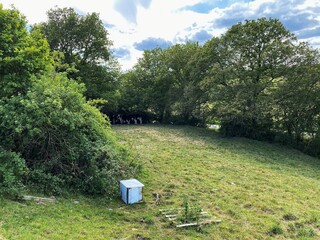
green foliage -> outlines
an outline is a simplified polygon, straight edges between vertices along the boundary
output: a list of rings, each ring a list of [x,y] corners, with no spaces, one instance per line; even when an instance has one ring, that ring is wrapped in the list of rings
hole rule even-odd
[[[110,60],[107,65],[84,64],[78,67],[79,71],[78,76],[79,76],[78,81],[84,83],[86,87],[85,95],[87,99],[105,99],[106,101],[102,106],[102,112],[107,113],[114,112],[118,110],[118,104],[120,97],[120,90],[119,92],[120,84],[119,80],[120,76],[120,69],[118,65],[114,60]]]
[[[200,206],[197,201],[191,202],[188,197],[188,196],[185,195],[183,198],[183,202],[182,207],[183,208],[182,215],[178,217],[180,217],[179,221],[181,221],[181,223],[190,223],[194,222],[199,223],[200,218],[200,214],[202,210]]]
[[[320,140],[319,129],[318,132],[315,137],[314,139],[310,139],[306,141],[304,141],[301,149],[307,154],[320,158],[320,150],[319,148],[320,144]]]
[[[40,74],[47,70],[51,62],[48,43],[42,36],[37,28],[32,34],[28,34],[26,27],[26,20],[17,9],[3,9],[1,4],[0,7],[0,98],[18,94],[19,93],[25,93],[25,91],[30,85],[30,78],[31,74]]]
[[[47,11],[48,21],[41,24],[41,28],[50,45],[50,49],[60,51],[64,53],[66,63],[76,63],[80,62],[85,63],[98,63],[102,60],[108,60],[110,55],[109,49],[108,48],[111,43],[107,37],[108,33],[104,27],[102,22],[99,18],[98,14],[94,13],[83,16],[75,12],[75,10],[71,8],[54,8]]]
[[[93,194],[99,194],[111,196],[118,194],[118,184],[120,180],[134,174],[136,167],[133,163],[127,160],[131,158],[128,153],[125,149],[109,145],[103,146],[97,150],[94,156],[92,157],[90,167],[81,173],[84,175],[81,179],[83,179],[85,183],[78,183],[79,187],[83,189],[86,193]]]
[[[188,222],[189,216],[189,210],[190,206],[189,201],[187,197],[188,196],[184,196],[183,204],[182,208],[183,206],[183,222],[186,223]]]
[[[106,91],[104,97],[117,94],[113,86],[116,81],[116,63],[108,68],[100,66],[101,60],[109,59],[108,40],[102,23],[97,14],[92,14],[82,18],[71,9],[62,9],[52,10],[48,13],[51,18],[49,25],[33,26],[30,34],[26,29],[26,21],[16,9],[4,10],[0,6],[0,99],[0,143],[6,151],[0,152],[0,175],[1,193],[17,193],[23,181],[29,188],[46,193],[61,193],[69,189],[92,194],[109,194],[114,193],[118,179],[132,173],[133,166],[128,163],[129,155],[125,149],[116,143],[116,139],[110,127],[109,119],[95,107],[94,103],[105,103],[105,100],[98,100],[87,103],[83,94],[86,90],[85,86],[67,78],[69,76],[78,74],[74,67],[85,66],[89,68],[82,68],[91,76],[95,75],[100,86]],[[48,40],[53,49],[59,50],[63,49],[62,53],[57,51],[50,53],[49,45],[42,35],[42,30],[53,39]],[[110,83],[103,85],[103,80],[110,78]],[[113,71],[114,75],[107,75],[108,70]]]
[[[1,146],[0,148],[0,195],[9,195],[13,196],[21,194],[22,189],[23,190],[24,186],[22,182],[23,177],[25,176],[27,172],[27,168],[25,164],[25,161],[16,153],[4,150]]]
[[[320,56],[318,51],[311,49],[306,43],[302,43],[295,48],[296,52],[294,57],[291,61],[290,66],[283,79],[278,81],[274,96],[276,100],[274,111],[275,111],[276,127],[286,131],[287,135],[296,140],[294,145],[300,147],[304,139],[304,133],[308,134],[313,141],[315,138],[318,130],[320,107],[319,101],[320,91]]]
[[[277,20],[267,20],[263,18],[257,20],[247,21],[243,24],[239,23],[231,27],[221,38],[220,42],[214,44],[215,49],[211,54],[217,54],[212,63],[212,68],[206,79],[207,83],[203,86],[211,86],[210,95],[215,104],[215,112],[220,119],[225,134],[233,136],[242,136],[261,139],[269,132],[272,126],[272,117],[270,113],[273,105],[272,90],[277,79],[283,75],[287,63],[291,56],[289,53],[293,47],[292,42],[294,39],[293,35]]]
[[[199,118],[199,103],[201,100],[203,92],[199,86],[199,78],[194,77],[192,74],[192,70],[195,58],[200,47],[197,43],[188,42],[185,44],[177,44],[171,47],[167,51],[167,62],[168,68],[174,80],[172,85],[171,96],[170,100],[169,105],[171,105],[171,111],[172,121],[176,123],[185,124],[197,125],[202,121]]]
[[[178,44],[166,49],[157,49],[145,51],[143,56],[133,70],[124,76],[121,88],[121,109],[125,112],[148,112],[153,114],[157,120],[164,123],[187,124],[202,126],[209,124],[219,124],[221,133],[226,136],[239,136],[272,142],[277,141],[297,148],[314,156],[319,156],[318,145],[319,141],[320,87],[320,56],[319,51],[312,49],[307,43],[299,43],[294,35],[287,30],[279,20],[273,19],[260,18],[260,19],[241,22],[233,26],[219,38],[213,38],[201,46],[195,43]]]
[[[111,42],[108,38],[108,33],[102,21],[97,13],[88,14],[83,16],[79,14],[72,8],[54,8],[47,12],[48,18],[47,22],[40,24],[39,27],[43,32],[49,43],[52,51],[59,51],[63,53],[62,64],[75,67],[78,71],[68,72],[68,77],[72,78],[86,85],[86,90],[84,93],[87,99],[103,98],[109,101],[104,107],[104,112],[109,112],[114,111],[118,108],[119,92],[119,78],[120,70],[119,65],[115,59],[111,57],[110,50]]]
[[[143,58],[139,59],[139,63],[135,66],[134,70],[129,72],[123,76],[122,81],[121,90],[120,88],[121,94],[120,109],[125,112],[138,113],[144,113],[148,112],[157,116],[158,120],[166,117],[167,110],[169,106],[167,104],[167,94],[170,84],[171,79],[166,76],[167,69],[164,62],[164,50],[157,48],[156,49],[150,50],[144,52]]]
[[[57,176],[47,171],[46,171],[45,167],[38,166],[31,169],[25,179],[25,184],[31,192],[40,193],[46,195],[50,194],[61,195],[67,193],[67,192],[66,183],[62,177],[64,176]]]
[[[218,51],[221,43],[221,39],[217,38],[213,38],[208,41],[194,53],[189,62],[187,67],[189,76],[193,89],[192,93],[189,97],[190,104],[194,104],[194,115],[200,120],[199,122],[203,127],[207,124],[217,123],[217,121],[212,119],[217,118],[212,114],[215,114],[213,110],[215,105],[216,104],[208,99],[212,98],[209,90],[212,88],[212,83],[206,80],[213,69],[214,70],[213,66],[219,62],[219,55]]]
[[[224,34],[218,38],[213,38],[201,46],[195,43],[177,44],[166,49],[156,49],[145,51],[143,56],[133,70],[124,76],[121,88],[121,109],[125,112],[141,112],[145,111],[153,114],[157,120],[164,123],[187,124],[202,126],[209,124],[219,124],[221,133],[226,136],[239,136],[268,141],[277,141],[297,148],[314,156],[320,156],[317,148],[319,136],[319,123],[320,105],[319,101],[320,57],[319,51],[312,49],[307,43],[298,43],[295,35],[289,32],[279,20],[261,18],[256,20],[247,20],[234,25]]]
[[[29,183],[39,185],[42,191],[55,192],[61,192],[61,186],[69,187],[74,186],[82,192],[99,193],[110,193],[114,188],[110,187],[117,182],[111,178],[117,179],[125,174],[127,169],[122,169],[121,159],[127,159],[120,151],[126,151],[117,146],[109,125],[109,120],[100,113],[98,109],[88,104],[82,94],[84,86],[66,78],[64,74],[51,74],[33,79],[33,84],[26,95],[14,97],[1,101],[0,114],[2,121],[0,125],[0,141],[4,143],[6,147],[20,153],[26,161],[30,170]]]
[[[143,56],[131,72],[127,73],[123,78],[121,89],[121,108],[124,112],[147,113],[154,115],[157,120],[164,123],[172,122],[179,123],[197,123],[199,121],[195,115],[197,108],[196,102],[199,98],[199,89],[197,85],[190,76],[188,63],[199,48],[198,44],[194,43],[188,43],[186,44],[177,44],[167,49],[162,49],[158,48],[151,50],[145,51]]]

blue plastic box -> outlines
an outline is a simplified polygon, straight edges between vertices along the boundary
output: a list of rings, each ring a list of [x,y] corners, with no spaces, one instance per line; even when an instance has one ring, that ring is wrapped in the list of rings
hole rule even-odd
[[[120,181],[120,186],[121,196],[124,203],[129,204],[137,203],[141,201],[142,199],[142,189],[144,186],[142,183],[135,179],[130,179],[128,180],[124,180]]]

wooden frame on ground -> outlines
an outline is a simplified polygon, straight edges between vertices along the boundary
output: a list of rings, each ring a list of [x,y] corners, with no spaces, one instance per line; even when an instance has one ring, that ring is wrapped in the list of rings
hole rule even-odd
[[[182,208],[174,208],[170,209],[161,209],[159,210],[162,215],[178,228],[194,226],[201,226],[213,223],[219,223],[222,221],[216,217],[211,215],[207,212],[203,211],[199,211],[199,212],[196,217],[188,219],[183,218],[183,211],[186,209]],[[192,210],[192,208],[189,209]]]

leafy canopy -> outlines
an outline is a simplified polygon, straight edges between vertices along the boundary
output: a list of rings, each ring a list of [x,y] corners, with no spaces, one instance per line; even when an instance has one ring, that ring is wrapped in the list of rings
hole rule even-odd
[[[30,85],[30,76],[34,74],[40,74],[46,71],[51,63],[50,52],[47,41],[42,36],[38,28],[30,34],[28,33],[26,27],[26,19],[15,9],[5,10],[0,3],[0,97],[6,97],[20,93],[25,93],[25,91]]]
[[[48,41],[52,51],[59,51],[64,54],[63,63],[75,67],[78,71],[67,74],[69,77],[75,79],[79,82],[86,84],[85,96],[89,99],[96,99],[101,98],[108,101],[104,108],[104,112],[113,111],[117,108],[117,104],[119,97],[119,92],[117,91],[119,87],[119,82],[120,68],[117,62],[111,55],[110,47],[112,43],[108,38],[108,32],[98,14],[94,13],[83,15],[78,14],[73,8],[54,8],[47,11],[48,21],[39,25]]]

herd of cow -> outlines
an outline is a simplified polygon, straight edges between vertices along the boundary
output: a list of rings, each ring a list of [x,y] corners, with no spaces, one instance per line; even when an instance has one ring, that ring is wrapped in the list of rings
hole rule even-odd
[[[142,116],[138,115],[126,115],[116,114],[118,115],[113,115],[111,121],[112,119],[112,124],[141,124],[143,123]]]

